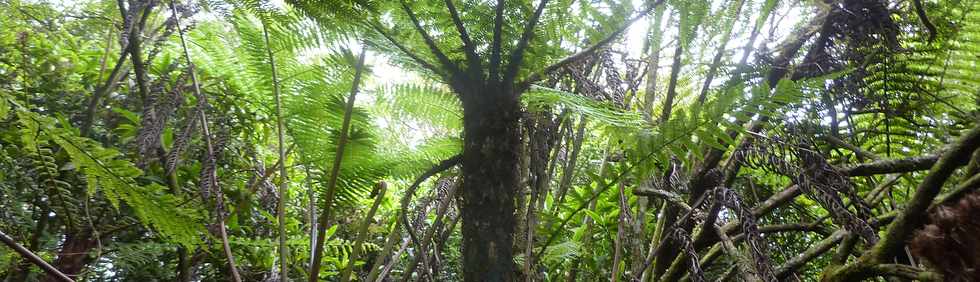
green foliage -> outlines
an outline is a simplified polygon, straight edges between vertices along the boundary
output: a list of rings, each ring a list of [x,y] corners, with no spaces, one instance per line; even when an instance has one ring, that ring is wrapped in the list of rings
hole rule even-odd
[[[139,184],[138,179],[143,173],[127,160],[123,159],[118,151],[104,148],[93,140],[78,136],[77,130],[56,119],[32,112],[25,108],[17,106],[16,113],[18,121],[24,133],[21,141],[24,148],[40,148],[35,151],[39,156],[44,170],[43,175],[51,176],[56,173],[53,166],[54,159],[48,155],[50,150],[42,148],[42,144],[50,141],[66,152],[71,162],[69,167],[84,174],[88,196],[100,191],[118,209],[123,202],[133,210],[141,220],[159,232],[165,238],[172,242],[192,246],[199,242],[199,233],[204,225],[199,222],[200,215],[195,210],[180,206],[183,200],[166,193],[164,187],[155,183]],[[51,178],[43,181],[56,190],[55,194],[67,199],[71,192],[66,190],[68,183]],[[71,204],[65,212],[70,214],[78,212],[77,204]],[[2,96],[7,102],[12,102],[8,96]],[[66,203],[71,200],[64,199],[61,203]]]
[[[393,255],[403,241],[395,236],[394,251],[380,253],[405,187],[436,163],[462,153],[464,140],[460,89],[494,87],[492,83],[456,85],[433,48],[464,69],[472,65],[445,0],[404,1],[437,48],[428,45],[400,1],[290,0],[283,4],[261,0],[208,1],[179,6],[194,70],[209,106],[192,93],[183,58],[166,3],[160,3],[149,14],[144,44],[147,74],[154,98],[172,90],[179,103],[159,131],[162,147],[138,154],[134,140],[152,113],[152,99],[140,97],[130,58],[124,58],[119,84],[88,108],[119,58],[123,20],[114,1],[86,0],[69,5],[0,0],[0,205],[0,227],[51,262],[70,235],[100,233],[98,246],[81,251],[98,260],[86,263],[86,280],[176,280],[179,247],[185,248],[203,280],[225,280],[227,260],[203,226],[215,225],[217,212],[226,212],[232,251],[246,281],[269,279],[279,257],[275,243],[279,181],[288,181],[285,221],[291,280],[299,280],[309,259],[311,214],[323,211],[322,196],[334,161],[347,100],[352,87],[357,53],[367,49],[368,66],[354,107],[350,134],[344,151],[321,277],[332,277],[348,262],[372,187],[384,180],[391,193],[373,220],[354,271],[364,275],[374,258]],[[534,230],[533,260],[531,279],[584,281],[640,278],[634,267],[644,256],[651,238],[678,219],[657,217],[673,201],[693,205],[695,172],[731,176],[731,189],[743,195],[746,206],[759,206],[794,180],[761,168],[739,168],[737,144],[786,136],[805,141],[835,169],[872,161],[849,149],[822,140],[831,135],[884,160],[935,154],[962,130],[976,125],[980,80],[976,68],[980,34],[980,6],[974,1],[925,1],[926,12],[939,31],[937,41],[927,42],[919,19],[904,16],[910,2],[884,1],[885,15],[900,29],[896,49],[886,45],[870,24],[855,25],[837,18],[830,24],[790,30],[814,19],[811,10],[843,5],[816,2],[669,0],[652,10],[666,25],[648,27],[657,43],[636,42],[635,29],[576,64],[590,71],[583,79],[566,79],[563,67],[518,94],[522,115],[518,188],[518,231]],[[517,80],[606,38],[639,10],[659,1],[592,1],[548,0],[517,70]],[[823,218],[832,214],[809,196],[801,196],[758,217],[759,225],[812,224],[812,229],[772,232],[764,236],[774,268],[797,257],[841,226]],[[459,77],[485,80],[492,54],[495,1],[452,0],[484,70]],[[216,151],[217,173],[225,205],[203,213],[200,192],[190,187],[200,182],[205,139],[198,132],[198,108],[207,115]],[[538,1],[504,1],[500,55],[502,67],[509,63]],[[447,241],[437,237],[438,256],[427,263],[434,280],[462,280],[461,231],[449,230]],[[901,210],[926,172],[903,175],[873,209],[874,217]],[[664,109],[660,95],[672,69],[664,68],[678,43],[684,52],[671,114],[661,122],[644,115]],[[289,156],[278,160],[271,52],[281,88]],[[437,217],[420,206],[440,189],[430,179],[456,177],[454,169],[425,181],[408,207],[426,222]],[[536,227],[524,226],[532,188],[546,179]],[[7,250],[0,251],[0,278],[17,280],[21,261]],[[712,262],[703,260],[705,277],[715,278],[738,259],[723,252]],[[885,180],[885,176],[850,177],[855,194],[866,195]],[[796,270],[803,279],[815,278],[832,257],[826,253]],[[597,101],[582,94],[586,80],[607,93],[626,96],[622,101]],[[402,273],[406,263],[421,252],[413,246],[400,257],[391,257],[393,280],[409,274]],[[704,103],[695,99],[721,45],[720,61]],[[699,234],[707,205],[696,206],[689,234]],[[157,159],[176,150],[180,159],[172,175]],[[523,266],[526,233],[516,233],[515,261]],[[716,225],[725,226],[741,218],[722,208]],[[661,48],[658,68],[647,68],[653,48]],[[784,40],[806,34],[798,53]],[[656,98],[652,109],[639,109],[639,101],[646,95]],[[535,153],[544,154],[545,176],[530,167],[538,165]],[[642,189],[660,189],[666,196],[635,196]],[[76,129],[89,116],[95,121],[89,134]],[[773,70],[788,70],[774,86],[768,83]],[[955,172],[950,183],[971,177],[966,169]],[[820,41],[826,27],[848,26]],[[680,263],[682,274],[690,272],[686,259],[654,264]],[[618,59],[593,65],[594,58],[607,55]],[[784,160],[786,152],[771,152],[771,161]],[[556,128],[546,128],[537,118],[552,119]],[[450,217],[459,216],[461,203],[453,203]],[[654,71],[659,81],[646,82],[646,71]],[[626,192],[623,208],[617,191],[621,184]],[[709,247],[699,246],[695,253],[705,258]],[[290,177],[278,176],[280,162]],[[736,62],[748,50],[747,65]],[[745,250],[742,239],[735,239],[735,248]],[[754,45],[742,46],[757,31]],[[789,60],[785,66],[772,62],[776,58]],[[863,13],[838,13],[845,19]],[[612,262],[617,247],[622,260]],[[871,247],[859,242],[858,253]],[[626,237],[616,246],[619,231]]]

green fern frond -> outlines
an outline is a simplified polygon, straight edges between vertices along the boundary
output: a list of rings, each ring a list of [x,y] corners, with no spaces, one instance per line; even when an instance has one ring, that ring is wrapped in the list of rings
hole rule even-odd
[[[165,192],[167,188],[155,183],[140,185],[136,179],[142,175],[142,171],[128,161],[116,150],[104,148],[95,141],[80,136],[77,130],[53,118],[38,114],[16,105],[6,97],[0,97],[6,99],[17,107],[15,112],[22,129],[36,134],[24,137],[24,141],[31,144],[37,144],[38,140],[49,140],[67,153],[74,168],[83,174],[88,187],[88,194],[100,192],[118,209],[123,202],[133,210],[139,219],[148,226],[159,232],[162,236],[172,242],[191,246],[199,242],[202,229],[199,212],[187,207],[181,207],[182,200]]]

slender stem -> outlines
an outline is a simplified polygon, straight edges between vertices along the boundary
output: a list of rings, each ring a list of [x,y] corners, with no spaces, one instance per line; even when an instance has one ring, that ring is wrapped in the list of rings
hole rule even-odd
[[[327,187],[327,193],[323,199],[324,203],[323,210],[319,219],[313,257],[309,275],[309,281],[314,282],[318,281],[321,264],[325,235],[328,222],[336,190],[337,179],[339,175],[341,162],[343,158],[344,148],[347,142],[350,125],[356,94],[358,93],[364,67],[366,49],[362,49],[355,67],[355,73],[350,94],[347,100],[341,131],[330,176]]]
[[[678,42],[674,54],[670,77],[668,83],[667,95],[663,104],[663,109],[659,121],[661,124],[665,122],[670,118],[675,98],[677,94],[676,89],[679,77],[680,69],[682,68],[683,44],[684,43]]]
[[[394,223],[391,230],[388,235],[385,241],[385,245],[383,249],[379,254],[375,260],[367,277],[366,281],[376,281],[384,265],[386,259],[393,248],[395,243],[397,239],[401,239],[400,234],[400,226],[401,222],[396,216]]]
[[[739,0],[734,4],[735,8],[729,16],[730,20],[726,21],[728,26],[725,32],[722,36],[722,41],[718,46],[708,71],[698,97],[698,104],[703,104],[707,97],[708,88],[709,88],[721,64],[721,60],[724,55],[726,47],[731,38],[732,33],[734,29],[736,19],[740,13],[744,4],[745,0]]]
[[[280,85],[276,68],[275,60],[269,40],[269,34],[267,24],[263,21],[263,34],[270,66],[273,85],[273,89],[277,128],[277,134],[280,175],[280,180],[278,192],[277,218],[278,224],[280,274],[280,281],[284,282],[288,280],[288,256],[289,252],[286,241],[288,236],[285,229],[286,214],[285,207],[288,201],[288,178],[286,166],[286,153],[284,143],[284,124],[282,116],[281,96]]]
[[[344,268],[341,274],[341,281],[344,282],[350,281],[350,277],[353,271],[354,265],[360,254],[360,250],[363,242],[366,238],[368,234],[368,228],[372,220],[387,192],[387,186],[385,182],[378,182],[378,191],[377,196],[371,207],[358,229],[358,233],[348,260],[348,264]]]

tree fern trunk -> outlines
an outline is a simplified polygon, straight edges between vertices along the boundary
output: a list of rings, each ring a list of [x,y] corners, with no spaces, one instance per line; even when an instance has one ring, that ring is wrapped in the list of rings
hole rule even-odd
[[[500,91],[500,87],[488,87],[490,90],[476,91],[470,95],[463,95],[464,119],[464,148],[462,168],[464,180],[462,197],[463,235],[464,281],[514,281],[514,268],[512,247],[514,227],[517,223],[514,213],[515,209],[514,199],[517,191],[519,174],[518,170],[520,138],[519,118],[520,108],[516,95],[508,91]]]
[[[88,255],[90,251],[97,246],[97,242],[90,231],[76,231],[68,233],[55,261],[53,262],[53,266],[66,275],[70,277],[77,277],[94,258]],[[56,282],[64,281],[59,276],[49,274],[40,281],[45,282]]]

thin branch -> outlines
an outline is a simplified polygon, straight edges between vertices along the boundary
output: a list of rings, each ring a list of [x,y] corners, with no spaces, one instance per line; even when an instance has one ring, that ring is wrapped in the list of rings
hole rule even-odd
[[[842,229],[837,231],[830,236],[813,245],[801,254],[788,260],[777,268],[776,271],[777,278],[784,279],[790,275],[796,270],[812,260],[819,257],[831,249],[844,239],[845,236],[849,234],[846,230]]]
[[[667,93],[663,104],[662,111],[659,121],[662,125],[670,118],[673,106],[674,100],[677,94],[676,89],[678,81],[680,70],[682,66],[683,48],[683,44],[679,40],[674,52],[672,66],[668,83]]]
[[[142,32],[145,27],[148,18],[152,10],[153,2],[149,2],[142,7],[143,15],[137,25],[131,32],[129,37],[128,50],[131,54],[130,58],[132,62],[132,66],[135,74],[135,78],[138,86],[138,92],[142,100],[144,100],[148,97],[149,93],[148,77],[146,71],[146,65],[143,60],[142,55]]]
[[[322,261],[323,249],[327,225],[329,220],[331,209],[336,191],[336,186],[339,175],[341,162],[343,159],[343,153],[347,142],[355,99],[358,92],[364,68],[364,64],[366,53],[366,49],[362,49],[355,67],[355,73],[350,93],[345,106],[345,110],[342,125],[329,180],[327,187],[327,193],[323,199],[324,203],[323,210],[318,223],[318,230],[316,237],[314,252],[309,274],[309,281],[314,282],[319,281],[319,272]]]
[[[191,59],[182,28],[179,23],[179,19],[174,1],[172,0],[170,5],[175,19],[175,25],[179,36],[184,57],[189,69],[190,76],[196,97],[203,100],[202,103],[206,104],[206,96],[202,93],[199,81],[194,70],[194,66]],[[229,270],[232,276],[232,280],[238,282],[242,280],[237,269],[233,253],[231,249],[226,230],[223,212],[217,212],[219,228],[219,233],[222,243],[223,250],[225,255],[228,260]],[[202,107],[198,112],[198,117],[201,123],[209,161],[214,159],[214,148],[210,132],[207,115]],[[217,180],[216,171],[212,169],[208,176],[212,185],[217,185]]]
[[[736,7],[730,19],[726,22],[727,26],[725,33],[722,36],[722,42],[717,46],[715,54],[710,65],[698,97],[697,101],[699,105],[703,104],[707,97],[708,88],[709,88],[721,64],[722,59],[726,50],[726,47],[731,38],[735,24],[734,24],[742,10],[745,1],[740,0],[735,3]]]
[[[979,188],[980,188],[980,174],[976,174],[962,182],[948,194],[940,197],[930,208],[930,210],[940,205],[950,205],[957,202],[965,196],[970,193]]]
[[[364,281],[375,282],[379,275],[380,274],[386,259],[393,248],[397,239],[401,239],[400,234],[400,225],[401,221],[396,218],[393,226],[385,240],[385,246],[379,253],[374,262],[367,277]],[[407,245],[407,240],[404,241]]]
[[[433,222],[433,223],[426,232],[421,242],[416,244],[416,248],[417,252],[406,268],[402,281],[406,282],[410,280],[418,264],[423,258],[427,256],[428,250],[428,244],[432,241],[433,237],[438,229],[442,224],[443,219],[454,196],[457,189],[461,185],[457,183],[452,185],[445,197],[439,204],[436,211],[436,217]],[[408,227],[408,224],[403,224],[407,227]]]
[[[0,232],[0,239],[4,244],[13,249],[25,259],[36,265],[50,275],[55,277],[64,282],[73,282],[75,281],[48,263],[28,249],[19,244],[10,237],[1,231]]]
[[[656,7],[662,4],[664,0],[659,0],[642,11],[638,14],[628,20],[621,26],[612,32],[605,38],[593,45],[574,54],[568,56],[551,65],[545,67],[537,71],[532,73],[526,78],[517,84],[516,90],[527,89],[532,84],[542,79],[547,75],[562,67],[576,62],[591,55],[614,41],[628,29],[631,25],[651,12]]]
[[[904,264],[879,264],[871,267],[871,270],[883,276],[886,276],[902,278],[914,281],[943,281],[942,277],[937,273],[925,270],[912,266]]]
[[[686,203],[680,195],[668,191],[646,187],[636,187],[633,191],[633,195],[642,196],[653,197],[653,196],[662,198],[666,201],[681,208],[682,210],[687,211],[692,210],[692,207]]]
[[[882,160],[881,157],[874,154],[866,151],[859,147],[849,143],[833,135],[829,134],[822,136],[823,139],[834,146],[847,149],[853,152],[858,156],[862,158],[878,161]]]

